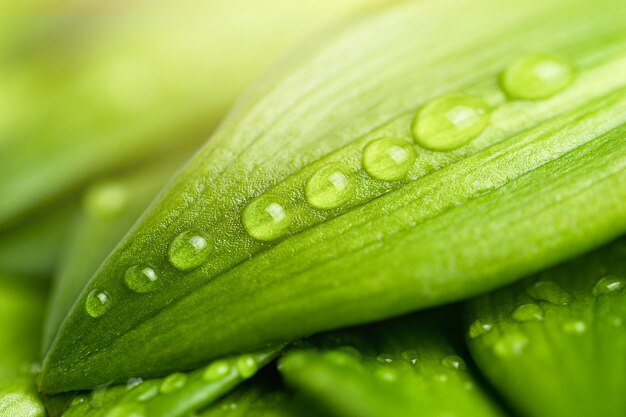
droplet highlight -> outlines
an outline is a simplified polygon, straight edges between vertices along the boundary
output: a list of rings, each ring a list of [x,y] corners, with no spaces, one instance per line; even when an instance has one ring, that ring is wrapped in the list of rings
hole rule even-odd
[[[462,371],[467,369],[466,363],[465,362],[462,358],[456,355],[451,355],[444,357],[441,361],[442,366],[447,367],[445,368],[456,370],[460,370]]]
[[[493,329],[493,324],[479,320],[475,320],[470,326],[468,334],[471,339],[476,338],[481,336],[489,332]]]
[[[419,358],[417,351],[413,350],[407,350],[402,353],[402,358],[406,361],[412,365],[414,365],[418,362]]]
[[[85,310],[91,317],[96,318],[103,316],[111,307],[111,301],[110,296],[107,292],[96,289],[93,289],[87,296],[85,303]]]
[[[531,303],[527,303],[529,304],[524,304],[516,308],[512,314],[513,319],[519,322],[539,321],[543,320],[544,316],[543,310],[537,304]]]
[[[224,378],[230,374],[233,368],[231,363],[227,360],[219,360],[209,365],[205,370],[203,374],[203,379],[208,382],[215,382],[220,380]]]
[[[475,138],[488,126],[490,118],[490,108],[482,99],[462,94],[454,94],[435,99],[424,105],[417,113],[412,128],[414,138],[417,144],[427,149],[435,151],[450,151],[458,148],[466,144]]]
[[[619,277],[610,275],[612,276],[606,276],[600,279],[596,284],[592,290],[592,295],[597,296],[613,293],[622,290],[624,286],[624,280]]]
[[[394,138],[382,138],[369,143],[364,149],[362,160],[363,167],[370,176],[378,180],[385,181],[395,181],[400,180],[406,177],[409,171],[413,166],[417,156],[416,152],[413,146],[406,141]]]
[[[276,195],[265,194],[253,199],[245,208],[243,212],[243,224],[246,230],[253,238],[263,241],[270,241],[278,238],[286,234],[292,223],[292,216],[290,210],[290,206],[286,199]]]
[[[575,70],[572,65],[563,59],[549,54],[532,54],[523,57],[513,62],[503,73],[501,79],[501,84],[503,89],[508,96],[515,99],[524,99],[537,100],[547,98],[565,89],[575,78]]]
[[[349,201],[354,194],[355,188],[355,182],[348,170],[338,164],[330,164],[321,168],[308,179],[305,188],[305,196],[309,204],[315,208],[324,209],[331,209],[339,207]]]
[[[529,296],[538,301],[545,301],[552,304],[565,306],[571,303],[573,297],[556,283],[552,281],[538,281],[526,290]]]
[[[496,341],[493,346],[493,350],[496,355],[502,357],[512,357],[521,355],[527,346],[529,342],[528,338],[524,334],[518,333],[509,333],[504,335]]]
[[[180,373],[173,373],[164,379],[161,384],[159,390],[161,393],[166,394],[171,393],[180,389],[186,384],[187,378],[186,374]]]
[[[250,355],[243,355],[237,359],[236,364],[237,369],[242,378],[246,378],[250,377],[258,371],[259,367],[258,363],[254,356]]]
[[[134,265],[127,269],[124,279],[126,286],[132,291],[138,293],[146,293],[151,292],[157,289],[158,282],[158,277],[154,269],[148,266]]]
[[[206,262],[213,248],[213,243],[208,234],[195,230],[190,230],[181,233],[172,241],[168,249],[168,257],[170,264],[179,270],[186,271],[194,269]]]
[[[383,353],[384,354],[380,354],[377,358],[377,361],[384,364],[392,364],[394,359],[392,355]]]

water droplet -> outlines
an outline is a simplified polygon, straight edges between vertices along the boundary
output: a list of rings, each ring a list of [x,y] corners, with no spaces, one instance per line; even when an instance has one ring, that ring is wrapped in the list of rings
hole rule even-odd
[[[125,285],[131,290],[138,293],[145,293],[153,291],[157,288],[157,283],[158,277],[153,268],[146,266],[134,265],[127,269],[125,276]]]
[[[621,290],[624,286],[624,282],[622,278],[615,276],[605,276],[599,280],[593,288],[592,293],[594,296],[598,296],[615,292]]]
[[[493,347],[493,350],[496,355],[502,357],[518,356],[522,354],[523,350],[525,349],[529,342],[528,338],[524,335],[520,333],[509,333],[504,335],[499,339],[496,342]]]
[[[382,354],[381,354],[377,357],[377,361],[381,363],[387,364],[391,364],[392,363],[394,359],[392,355],[384,353]]]
[[[489,124],[490,114],[490,108],[485,102],[477,98],[462,94],[453,94],[434,99],[423,106],[418,112],[414,121],[412,129],[416,143],[425,148],[436,151],[449,151],[461,147],[479,135]]]
[[[99,317],[103,315],[108,311],[111,306],[111,302],[109,294],[107,292],[94,289],[87,296],[85,303],[85,308],[87,312],[91,317],[95,318]]]
[[[103,404],[104,398],[107,391],[108,385],[101,385],[95,388],[94,388],[91,394],[90,402],[89,405],[94,408],[100,408]]]
[[[347,170],[338,164],[331,164],[323,167],[310,177],[306,184],[305,191],[305,195],[307,200],[313,207],[321,209],[330,209],[338,207],[350,200],[354,193],[355,189],[355,182]]]
[[[475,320],[470,326],[469,331],[469,335],[471,339],[476,338],[481,336],[489,332],[493,329],[493,324],[479,320]]]
[[[529,99],[534,100],[547,98],[561,91],[569,85],[575,79],[575,70],[568,62],[556,56],[545,54],[533,54],[522,57],[511,64],[504,72],[501,79],[502,87],[509,97],[520,99]]]
[[[369,143],[364,149],[362,163],[365,170],[370,176],[376,179],[384,181],[394,181],[403,179],[412,167],[417,156],[414,147],[406,141],[393,138],[382,138]]]
[[[232,369],[232,365],[230,361],[226,360],[219,360],[210,364],[206,369],[203,374],[203,379],[209,382],[215,382],[222,379],[231,373]]]
[[[378,378],[384,381],[388,382],[392,382],[397,380],[398,375],[396,370],[388,366],[383,366],[376,369],[375,374]]]
[[[188,230],[178,235],[171,243],[168,250],[168,258],[170,263],[179,270],[186,271],[194,269],[202,265],[207,259],[213,248],[213,242],[207,234],[196,230]]]
[[[76,397],[71,401],[70,406],[72,407],[85,403],[86,399],[86,398],[82,396],[77,396],[79,397]]]
[[[247,378],[255,374],[258,370],[259,366],[254,356],[250,355],[243,355],[238,358],[236,362],[236,366],[239,373],[243,378]]]
[[[587,326],[585,322],[580,320],[574,320],[570,321],[567,321],[567,322],[563,324],[562,328],[565,333],[570,334],[577,335],[581,335],[585,333],[586,331]]]
[[[131,390],[140,385],[143,383],[143,379],[141,378],[129,378],[127,381],[126,386],[127,390]]]
[[[538,321],[543,320],[543,311],[539,305],[532,303],[527,303],[529,304],[524,304],[516,308],[512,314],[513,319],[519,322]]]
[[[457,370],[466,370],[467,368],[465,363],[463,359],[460,357],[456,355],[451,355],[444,357],[441,362],[442,365],[447,368]]]
[[[292,222],[292,216],[290,212],[289,205],[285,199],[279,196],[266,194],[253,199],[245,208],[243,212],[243,223],[246,230],[252,237],[258,240],[267,241],[273,240],[282,236],[287,232]]]
[[[402,358],[406,361],[410,363],[411,365],[415,365],[418,361],[419,357],[418,353],[414,350],[407,350],[402,353]]]
[[[180,373],[173,373],[167,377],[163,380],[159,389],[161,393],[166,394],[171,393],[181,388],[186,384],[187,378],[186,374]]]
[[[106,417],[144,417],[146,416],[144,407],[142,405],[134,403],[118,404],[103,416]]]
[[[557,305],[568,305],[572,300],[572,296],[558,285],[558,284],[552,281],[539,281],[534,283],[531,287],[527,289],[527,293],[534,299],[540,301],[545,301]]]
[[[158,395],[159,389],[157,386],[148,384],[141,384],[136,387],[133,391],[134,396],[138,401],[142,402],[147,401],[153,398]]]
[[[110,218],[115,216],[122,212],[128,201],[128,192],[126,188],[123,184],[115,182],[104,183],[91,187],[87,192],[84,199],[84,206],[88,213],[101,218]]]

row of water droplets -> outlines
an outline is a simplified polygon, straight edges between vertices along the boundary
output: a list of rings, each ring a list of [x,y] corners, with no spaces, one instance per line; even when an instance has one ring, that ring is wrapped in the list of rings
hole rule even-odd
[[[566,307],[573,301],[573,296],[553,281],[544,280],[535,282],[527,291],[528,295],[537,302],[546,302],[552,305]],[[493,344],[494,353],[499,356],[520,355],[529,343],[528,337],[520,332],[508,332]],[[598,297],[618,292],[623,289],[626,284],[623,278],[613,275],[608,275],[599,279],[591,290],[591,296]],[[544,320],[544,310],[539,304],[533,302],[523,304],[514,309],[511,315],[512,319],[520,323]],[[490,321],[478,319],[470,324],[468,334],[471,339],[480,337],[492,331],[496,324]],[[587,323],[579,319],[565,321],[562,326],[562,332],[573,335],[583,335],[587,330]],[[624,321],[619,317],[612,317],[610,324],[616,327],[620,327]]]
[[[157,385],[146,383],[140,378],[132,378],[128,380],[126,387],[132,399],[115,406],[106,413],[104,417],[148,417],[144,403],[159,395],[166,395],[179,391],[187,385],[190,376],[184,373],[176,372],[166,377]],[[224,359],[213,362],[204,369],[200,371],[202,383],[207,384],[219,383],[227,378],[245,379],[254,375],[258,370],[260,365],[255,357],[250,354],[245,354],[235,358]],[[93,391],[89,406],[96,409],[103,407],[103,398],[108,388],[103,387]],[[85,403],[86,397],[76,397],[71,406],[75,406]]]
[[[445,152],[454,150],[472,141],[489,125],[491,109],[482,99],[464,94],[451,94],[431,100],[417,111],[411,127],[414,142],[421,147],[432,151]],[[513,99],[541,99],[549,97],[565,88],[574,78],[574,70],[570,64],[555,56],[543,54],[533,54],[514,62],[503,72],[500,83],[507,96]],[[366,144],[362,150],[361,165],[366,174],[375,180],[390,182],[404,180],[418,157],[416,147],[406,140],[393,137],[380,137]],[[248,234],[258,241],[272,241],[287,234],[295,219],[288,200],[280,195],[268,193],[254,198],[242,211],[242,223]],[[356,193],[356,181],[350,169],[338,163],[328,163],[317,170],[307,180],[304,189],[304,197],[309,205],[318,210],[336,209],[348,203]],[[200,230],[188,230],[177,236],[171,243],[168,250],[168,258],[171,265],[182,272],[197,268],[207,261],[214,247],[214,242],[210,235]],[[133,265],[125,273],[125,285],[131,290],[138,293],[146,293],[158,289],[158,272],[150,265]],[[101,317],[111,306],[111,297],[107,292],[95,289],[88,294],[85,305],[87,313],[93,317]]]

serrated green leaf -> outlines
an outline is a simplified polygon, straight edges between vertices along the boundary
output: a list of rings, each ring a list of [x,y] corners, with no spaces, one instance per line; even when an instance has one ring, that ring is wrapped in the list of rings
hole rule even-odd
[[[44,292],[39,288],[20,277],[15,277],[0,273],[0,415],[15,417],[46,417],[43,401],[39,398],[35,384],[35,373],[38,369],[37,361],[39,357],[38,353],[39,335],[43,312]]]
[[[200,369],[189,372],[178,372],[163,378],[143,381],[139,379],[131,379],[126,386],[101,387],[88,394],[80,394],[73,399],[69,408],[63,413],[63,417],[149,417],[185,417],[206,407],[255,374],[261,368],[274,359],[281,347],[273,347],[264,350],[217,360]]]
[[[41,388],[51,392],[82,388],[135,375],[149,376],[192,366],[212,357],[322,330],[378,319],[474,295],[511,281],[605,242],[626,229],[626,47],[624,8],[608,2],[586,6],[568,1],[503,4],[496,0],[432,1],[406,3],[332,37],[320,47],[305,51],[289,66],[280,68],[240,103],[223,125],[95,275],[65,323],[45,361]],[[500,74],[527,53],[546,50],[565,58],[578,71],[575,80],[556,95],[539,101],[510,100],[500,87]],[[447,126],[443,115],[423,110],[430,99],[454,92],[449,102],[455,121],[466,110],[483,125],[486,106],[492,108],[489,122],[481,135],[452,151],[432,151],[413,144],[412,129],[417,112],[435,117],[428,124]],[[141,262],[153,265],[168,286],[148,297],[129,293],[121,280],[128,268]],[[338,164],[335,189],[355,186],[351,198],[334,209],[315,209],[322,204],[334,204],[346,197],[309,181],[330,164]],[[178,252],[180,240],[191,237],[202,243],[195,251]],[[94,297],[104,290],[111,296],[103,309]],[[395,178],[408,167],[406,178],[394,181],[375,178]],[[463,129],[454,143],[465,140]],[[415,155],[413,166],[404,162]]]
[[[504,414],[480,386],[478,381],[467,368],[465,351],[460,347],[460,331],[453,321],[431,313],[420,317],[410,317],[385,322],[369,327],[327,336],[330,341],[313,343],[323,346],[317,349],[296,350],[288,353],[281,361],[279,369],[289,383],[312,397],[316,403],[324,405],[336,415],[344,417],[413,416],[423,415],[434,416],[503,416]]]
[[[166,160],[157,161],[127,174],[102,180],[86,189],[78,219],[65,250],[66,254],[54,279],[44,325],[44,353],[50,345],[62,322],[89,279],[123,236],[128,232],[131,227],[165,183],[174,170],[182,164],[185,154],[181,153]]]
[[[626,414],[626,399],[622,393],[626,383],[626,335],[623,328],[626,324],[626,293],[622,291],[626,283],[626,240],[622,239],[609,245],[508,287],[473,300],[468,305],[468,346],[479,367],[494,385],[522,415],[535,417],[622,416]]]

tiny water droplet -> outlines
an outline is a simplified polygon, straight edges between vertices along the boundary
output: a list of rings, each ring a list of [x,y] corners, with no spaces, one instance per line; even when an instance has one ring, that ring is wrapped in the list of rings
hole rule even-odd
[[[144,417],[146,416],[144,407],[142,405],[134,403],[128,403],[124,404],[120,404],[116,406],[106,413],[103,417]]]
[[[215,382],[222,379],[231,373],[233,368],[231,362],[227,360],[219,360],[210,364],[205,370],[203,374],[203,379],[208,382]]]
[[[415,365],[418,362],[419,356],[416,350],[407,350],[402,353],[402,358],[406,361],[410,363],[411,365]]]
[[[476,338],[481,336],[489,332],[493,329],[493,324],[479,320],[475,320],[470,326],[469,331],[469,335],[471,339]]]
[[[489,124],[490,116],[490,108],[485,102],[478,98],[462,94],[453,94],[434,99],[423,106],[416,115],[412,128],[415,142],[424,148],[436,151],[449,151],[461,147],[479,135]]]
[[[168,249],[168,258],[170,263],[177,269],[182,271],[186,271],[194,269],[202,265],[207,259],[213,248],[213,242],[207,234],[196,230],[189,230],[179,234],[171,243]]]
[[[467,368],[465,363],[463,359],[460,357],[456,355],[451,355],[444,357],[441,362],[442,365],[447,368],[457,370],[466,370]]]
[[[404,140],[393,138],[382,138],[371,142],[364,148],[362,161],[363,167],[370,176],[376,179],[384,181],[396,181],[404,178],[412,167],[417,157],[416,152],[413,146]]]
[[[143,379],[141,378],[129,378],[127,381],[126,386],[127,390],[131,390],[140,385],[143,383]]]
[[[538,301],[545,301],[557,305],[568,305],[572,300],[572,296],[558,285],[558,284],[552,281],[538,281],[526,290],[529,296]]]
[[[330,164],[321,168],[310,177],[305,186],[305,196],[310,205],[316,208],[323,209],[330,209],[338,207],[350,200],[354,193],[355,189],[355,181],[347,170],[338,164]]]
[[[292,223],[292,217],[288,202],[280,196],[266,194],[253,199],[245,208],[243,212],[243,224],[247,232],[255,239],[265,241],[270,241],[285,235]]]
[[[187,378],[186,374],[180,373],[173,373],[167,377],[163,380],[159,389],[161,393],[166,394],[171,393],[181,388],[186,384]]]
[[[522,354],[529,342],[528,338],[524,335],[520,333],[509,333],[504,335],[494,343],[493,350],[497,356],[504,357],[518,356]]]
[[[127,287],[132,291],[139,293],[147,293],[156,290],[158,277],[154,269],[148,266],[134,265],[127,269],[124,279]]]
[[[621,290],[624,286],[624,282],[622,278],[615,276],[606,276],[600,279],[593,288],[592,293],[594,296],[598,296],[607,294],[615,292]]]
[[[388,382],[392,382],[397,380],[398,375],[396,370],[388,366],[383,366],[376,369],[375,374],[378,378],[384,381]]]
[[[72,407],[85,403],[86,399],[85,397],[81,396],[77,397],[76,397],[71,401],[70,406]]]
[[[243,378],[247,378],[253,375],[258,371],[259,367],[258,363],[254,356],[250,355],[243,355],[238,358],[237,357],[236,366],[239,373]]]
[[[109,294],[107,292],[94,289],[87,296],[85,303],[85,308],[88,314],[93,318],[97,318],[103,315],[108,311],[111,306],[111,302]]]
[[[575,70],[570,64],[561,58],[547,54],[532,54],[523,57],[513,62],[504,72],[501,78],[502,87],[509,97],[519,99],[526,99],[535,100],[547,98],[565,89],[575,78]]]
[[[392,363],[394,359],[392,355],[383,353],[378,356],[377,359],[380,363],[388,364]]]
[[[102,218],[110,218],[119,214],[126,207],[128,200],[128,192],[126,188],[123,184],[114,182],[100,184],[90,188],[87,192],[84,199],[84,205],[87,212],[95,216]]]
[[[516,308],[512,314],[513,319],[519,322],[538,321],[543,320],[543,311],[539,305],[532,303],[527,303],[529,304],[524,304]]]
[[[582,335],[586,332],[587,326],[585,322],[581,320],[572,320],[564,323],[562,327],[563,331],[568,334],[578,335]]]

